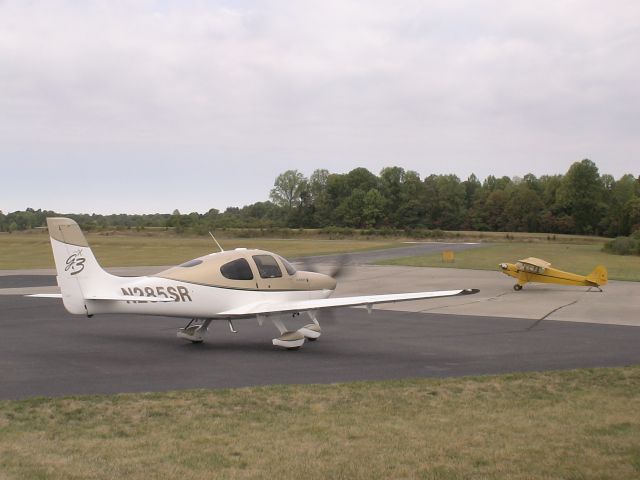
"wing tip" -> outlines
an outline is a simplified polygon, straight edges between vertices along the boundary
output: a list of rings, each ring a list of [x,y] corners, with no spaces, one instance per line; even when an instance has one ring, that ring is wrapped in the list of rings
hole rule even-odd
[[[474,294],[479,293],[480,290],[475,288],[471,288],[473,289],[462,289],[458,295],[470,295]]]

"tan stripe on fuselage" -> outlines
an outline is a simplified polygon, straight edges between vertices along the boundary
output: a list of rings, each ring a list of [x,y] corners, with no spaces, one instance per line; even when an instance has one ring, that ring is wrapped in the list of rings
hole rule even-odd
[[[277,255],[261,250],[233,250],[231,251],[220,252],[198,258],[202,263],[188,267],[176,266],[157,274],[156,276],[169,279],[203,285],[224,288],[250,290],[288,291],[335,289],[335,281],[328,276],[307,272],[297,272],[293,275],[289,275]],[[254,278],[250,280],[236,280],[225,278],[221,273],[220,267],[238,258],[245,258],[249,264]],[[269,255],[275,258],[282,273],[282,277],[274,278],[261,278],[253,259],[253,255]]]

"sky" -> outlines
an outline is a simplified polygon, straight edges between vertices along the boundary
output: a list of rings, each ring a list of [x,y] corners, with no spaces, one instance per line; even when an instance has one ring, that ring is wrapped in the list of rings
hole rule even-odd
[[[67,213],[106,213],[203,212],[267,200],[276,176],[292,168],[309,175],[319,167],[340,174],[362,166],[377,174],[383,167],[396,166],[419,172],[422,178],[432,174],[517,176],[565,173],[573,162],[590,157],[604,174],[640,176],[640,1],[463,1],[459,0],[381,1],[324,0],[320,1],[24,1],[0,0],[0,210],[7,212],[32,207]]]

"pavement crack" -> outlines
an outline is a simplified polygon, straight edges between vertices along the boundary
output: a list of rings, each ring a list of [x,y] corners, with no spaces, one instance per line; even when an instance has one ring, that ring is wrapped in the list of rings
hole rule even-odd
[[[503,292],[487,299],[488,300],[492,300],[496,299],[505,295],[511,294],[513,292],[508,291],[504,291],[506,292]]]
[[[442,308],[446,308],[473,304],[485,302],[494,300],[500,297],[512,293],[507,291],[488,298],[479,298],[479,299],[462,303],[458,303],[445,305],[435,306],[430,308],[419,310],[419,313],[426,313],[433,310],[437,310]]]
[[[430,311],[435,310],[452,307],[454,307],[479,303],[485,301],[485,299],[481,299],[481,300],[470,301],[468,302],[451,304],[445,305],[435,306],[430,308],[419,310],[418,313],[426,313]]]
[[[536,327],[539,323],[547,318],[554,313],[564,308],[572,305],[577,303],[578,301],[577,299],[564,305],[562,305],[550,311],[539,319],[535,321],[532,325],[527,328],[526,331],[529,331]]]

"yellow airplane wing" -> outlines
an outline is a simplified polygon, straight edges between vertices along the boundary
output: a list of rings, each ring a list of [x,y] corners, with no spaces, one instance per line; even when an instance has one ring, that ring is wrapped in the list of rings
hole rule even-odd
[[[528,258],[520,260],[518,261],[521,263],[530,265],[544,269],[551,267],[551,263],[545,261],[534,257],[528,257]]]

